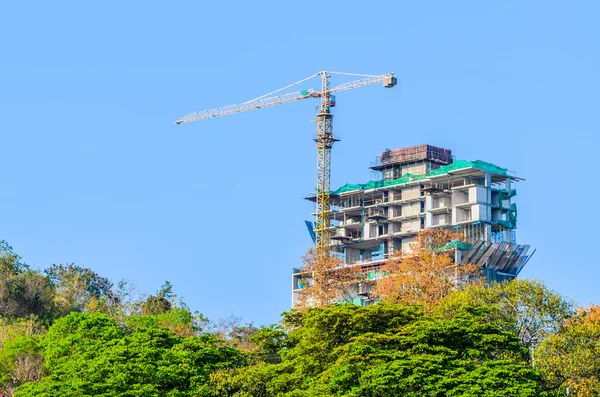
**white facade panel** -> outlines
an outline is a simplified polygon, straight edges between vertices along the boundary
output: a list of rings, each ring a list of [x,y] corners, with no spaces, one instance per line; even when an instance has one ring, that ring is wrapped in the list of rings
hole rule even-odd
[[[433,222],[433,218],[434,218],[432,214],[428,212],[425,216],[425,224],[426,228],[432,227],[434,225]]]
[[[452,220],[452,216],[449,214],[437,214],[432,216],[432,222],[431,226],[446,226],[451,224]]]
[[[433,197],[429,195],[427,195],[425,199],[425,208],[427,211],[432,209],[433,207],[432,208],[433,201]]]
[[[412,237],[402,238],[402,251],[406,252],[410,252],[410,245],[414,242],[414,238]]]
[[[453,191],[452,200],[453,205],[465,204],[465,203],[469,202],[469,195],[468,191],[459,190]]]
[[[487,201],[487,191],[485,187],[481,186],[474,186],[469,188],[469,197],[468,202],[473,203],[486,203]]]
[[[479,205],[474,205],[470,207],[471,211],[471,220],[475,222],[476,221],[483,220],[482,217],[485,218],[485,209],[483,206]]]

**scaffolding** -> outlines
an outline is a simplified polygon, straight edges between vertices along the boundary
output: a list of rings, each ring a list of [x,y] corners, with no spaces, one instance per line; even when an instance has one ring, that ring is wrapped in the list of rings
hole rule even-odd
[[[465,242],[473,244],[478,241],[485,240],[485,234],[486,224],[479,222],[467,224],[456,226],[451,229],[461,236],[461,239]]]
[[[439,163],[445,165],[452,163],[452,154],[451,150],[425,144],[407,148],[403,148],[383,151],[378,158],[378,165],[371,168],[374,169],[386,167],[391,165],[411,163],[426,160]]]

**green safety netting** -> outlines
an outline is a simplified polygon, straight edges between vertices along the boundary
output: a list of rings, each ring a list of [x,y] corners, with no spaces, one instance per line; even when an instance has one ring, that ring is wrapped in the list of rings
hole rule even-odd
[[[359,190],[365,185],[359,184],[346,184],[336,190],[331,192],[331,194],[339,194],[345,192]]]
[[[331,192],[331,194],[338,194],[346,192],[362,190],[367,190],[396,185],[403,184],[413,181],[418,180],[425,179],[427,175],[416,176],[411,174],[407,174],[401,178],[396,179],[392,180],[385,180],[370,181],[364,184],[348,184],[344,185],[336,190]]]
[[[472,161],[462,160],[458,160],[450,164],[441,167],[437,170],[431,172],[426,176],[433,176],[442,175],[455,170],[467,168],[475,168],[484,171],[497,174],[503,175],[507,175],[507,169],[498,166],[484,161],[478,160]]]
[[[515,203],[512,203],[510,209],[508,213],[508,220],[505,221],[503,220],[498,221],[498,225],[499,224],[507,228],[515,228],[517,223],[517,207]]]
[[[370,280],[374,280],[381,277],[381,276],[385,274],[384,272],[380,270],[375,270],[377,271],[373,271],[367,272],[366,277],[366,278]]]
[[[429,177],[443,175],[456,170],[468,168],[473,168],[492,173],[502,175],[507,175],[507,170],[493,164],[479,160],[472,161],[458,160],[450,164],[439,168],[424,175],[417,175],[407,174],[399,179],[389,180],[370,181],[364,184],[346,184],[334,191],[331,191],[331,194],[338,194],[352,191],[365,190],[404,184],[411,182],[425,179]],[[510,195],[513,191],[509,192],[504,192]],[[510,196],[510,197],[514,196],[516,192]]]
[[[455,240],[448,243],[441,247],[438,247],[434,249],[434,251],[439,252],[443,252],[452,249],[457,249],[465,251],[470,249],[473,245],[473,244],[463,242],[459,240]]]
[[[380,298],[375,298],[372,302],[366,303],[362,298],[358,297],[353,297],[355,298],[345,300],[344,303],[350,303],[356,306],[364,306],[369,304],[376,303],[380,302]]]
[[[499,191],[499,198],[501,201],[506,200],[508,200],[513,197],[516,196],[516,189],[513,189],[509,191]]]
[[[511,205],[511,209],[509,213],[509,218],[514,226],[515,227],[516,227],[517,219],[517,208],[515,203],[512,203]]]

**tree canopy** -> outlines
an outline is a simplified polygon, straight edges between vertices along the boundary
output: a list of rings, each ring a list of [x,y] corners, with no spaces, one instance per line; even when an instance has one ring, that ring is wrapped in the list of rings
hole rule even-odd
[[[515,332],[522,344],[530,350],[533,365],[534,352],[539,343],[547,336],[556,332],[564,322],[574,314],[574,303],[569,299],[563,297],[540,282],[535,280],[514,280],[501,283],[483,284],[470,284],[448,296],[437,310],[448,318],[450,318],[466,307],[486,306],[492,309],[488,314],[489,321],[495,321],[501,328]]]
[[[588,308],[580,309],[576,315],[563,323],[558,332],[550,335],[541,342],[537,351],[536,365],[544,376],[549,388],[559,389],[563,387],[569,388],[572,395],[584,397],[598,396],[600,389],[600,307],[593,305]]]
[[[386,303],[367,307],[358,307],[349,304],[310,309],[304,313],[288,313],[283,321],[292,328],[279,350],[280,362],[272,364],[260,364],[236,373],[227,372],[225,377],[213,377],[214,388],[228,396],[476,396],[541,396],[542,392],[539,376],[528,364],[527,353],[514,335],[486,322],[481,314],[465,312],[448,321],[426,314],[419,308]]]
[[[123,330],[114,320],[102,313],[72,313],[53,324],[40,342],[48,374],[38,382],[26,383],[18,389],[18,396],[78,397],[87,396],[114,396],[121,395],[146,397],[151,396],[193,396],[206,395],[206,381],[211,372],[219,368],[234,367],[240,357],[239,351],[219,344],[219,339],[209,334],[200,336],[182,337],[159,326],[152,318],[134,316]]]
[[[455,233],[439,229],[423,230],[416,238],[409,252],[402,252],[391,258],[385,263],[383,270],[385,277],[378,281],[374,289],[374,295],[384,301],[406,304],[420,304],[426,309],[431,309],[446,296],[468,282],[479,282],[480,269],[473,265],[456,263],[454,259],[455,249],[447,247],[453,242],[460,241],[460,236]]]
[[[86,267],[73,264],[53,265],[45,270],[30,268],[6,242],[0,242],[0,393],[1,397],[58,396],[197,396],[201,397],[400,396],[597,396],[600,391],[600,311],[596,305],[576,310],[574,303],[536,280],[520,280],[490,284],[478,282],[452,262],[452,233],[430,233],[419,236],[414,253],[397,256],[385,269],[388,283],[379,303],[364,308],[340,303],[357,282],[365,282],[364,277],[332,256],[323,261],[310,254],[305,257],[307,286],[301,309],[284,313],[280,323],[259,327],[236,316],[212,321],[188,308],[176,295],[168,281],[156,292],[147,296],[139,293],[133,283],[122,281],[115,283]]]

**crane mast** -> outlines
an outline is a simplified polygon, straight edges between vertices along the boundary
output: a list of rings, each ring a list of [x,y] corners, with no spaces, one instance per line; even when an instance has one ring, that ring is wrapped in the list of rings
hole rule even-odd
[[[297,101],[310,98],[317,98],[321,100],[317,115],[317,133],[315,139],[317,151],[317,168],[315,198],[316,206],[315,237],[315,245],[317,257],[323,259],[330,255],[330,242],[329,235],[331,202],[330,196],[331,156],[332,145],[339,140],[333,136],[333,115],[330,110],[335,104],[333,93],[361,87],[381,82],[385,88],[390,88],[396,85],[396,78],[393,72],[382,75],[367,75],[322,71],[304,79],[249,101],[239,104],[192,113],[176,121],[175,124],[180,124],[243,112]],[[315,77],[321,77],[321,92],[310,89],[285,94],[275,95],[276,94]],[[361,79],[341,84],[331,89],[330,84],[331,74],[345,75],[362,77]]]
[[[322,86],[322,92],[320,108],[317,117],[317,134],[315,139],[317,150],[317,164],[316,187],[315,193],[316,197],[315,241],[317,254],[329,253],[329,236],[328,229],[330,225],[330,211],[331,207],[330,196],[331,152],[333,144],[338,140],[333,135],[333,116],[330,111],[332,105],[330,87],[330,75],[325,71],[321,72]]]

